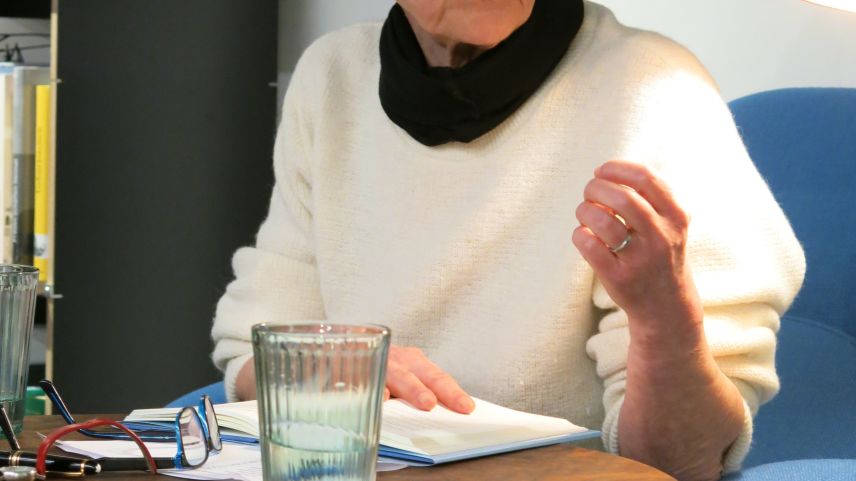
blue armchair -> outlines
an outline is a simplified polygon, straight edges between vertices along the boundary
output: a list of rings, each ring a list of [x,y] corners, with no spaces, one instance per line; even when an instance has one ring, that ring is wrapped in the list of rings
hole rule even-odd
[[[856,89],[834,88],[800,88],[761,92],[731,102],[730,107],[752,158],[789,218],[806,254],[807,270],[804,286],[782,321],[776,360],[782,386],[780,394],[761,410],[756,420],[753,448],[744,465],[744,473],[733,479],[856,479]],[[829,467],[831,473],[851,473],[849,477],[836,476],[804,478],[797,474],[808,465]],[[794,463],[785,461],[840,457],[848,461]]]
[[[223,381],[208,385],[183,395],[167,404],[167,407],[175,407],[196,406],[201,396],[207,394],[210,398],[213,404],[227,403],[227,398]]]

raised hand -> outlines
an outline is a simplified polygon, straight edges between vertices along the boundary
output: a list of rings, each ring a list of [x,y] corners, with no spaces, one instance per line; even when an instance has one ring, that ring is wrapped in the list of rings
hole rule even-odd
[[[623,161],[609,161],[596,169],[594,177],[587,185],[584,192],[584,201],[577,208],[576,215],[581,225],[573,233],[572,240],[585,259],[590,264],[610,296],[628,315],[631,331],[660,338],[679,328],[695,329],[702,320],[701,304],[686,259],[687,232],[690,218],[687,213],[680,207],[666,184],[645,166]]]

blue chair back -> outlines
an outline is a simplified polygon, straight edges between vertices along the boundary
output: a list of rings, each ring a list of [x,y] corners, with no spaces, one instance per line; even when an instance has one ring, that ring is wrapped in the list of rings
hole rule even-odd
[[[782,322],[777,353],[777,367],[782,383],[782,391],[770,404],[761,409],[755,425],[755,443],[745,463],[746,467],[777,461],[812,458],[856,458],[856,290],[856,89],[836,88],[800,88],[761,92],[731,102],[730,106],[750,155],[784,210],[805,250],[807,269],[804,286]]]
[[[730,106],[751,157],[767,181],[785,211],[806,251],[807,271],[804,285],[788,314],[793,316],[820,321],[856,337],[856,233],[856,89],[838,88],[804,88],[776,90],[758,93],[733,101]]]
[[[166,407],[177,407],[196,406],[202,396],[207,394],[210,398],[213,404],[219,404],[226,403],[227,399],[224,382],[220,381],[203,387],[187,393],[176,399],[168,403]]]

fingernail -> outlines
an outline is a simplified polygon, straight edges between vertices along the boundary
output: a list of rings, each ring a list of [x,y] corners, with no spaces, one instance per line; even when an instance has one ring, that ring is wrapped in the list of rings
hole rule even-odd
[[[435,403],[435,399],[433,395],[427,392],[424,392],[418,396],[417,401],[420,406],[427,409],[433,408]]]
[[[471,412],[475,407],[473,400],[468,396],[465,395],[458,398],[458,405],[462,411]]]

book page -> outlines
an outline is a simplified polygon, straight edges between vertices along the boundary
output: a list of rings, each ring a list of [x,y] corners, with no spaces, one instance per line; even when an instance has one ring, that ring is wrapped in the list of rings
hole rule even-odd
[[[217,416],[218,424],[224,429],[237,431],[257,438],[259,435],[258,414],[256,401],[239,402],[213,405]],[[123,420],[127,422],[155,421],[170,422],[174,420],[180,408],[156,408],[152,409],[135,409]]]
[[[387,400],[383,405],[380,443],[386,446],[428,456],[434,456],[482,448],[506,445],[589,431],[563,419],[532,414],[505,408],[480,399],[473,398],[476,406],[472,414],[458,414],[439,404],[431,411],[422,411],[399,399]],[[221,428],[231,429],[257,437],[259,433],[257,405],[255,401],[214,405]],[[179,410],[172,408],[134,410],[125,421],[171,421]]]
[[[383,408],[381,437],[380,442],[384,445],[431,456],[497,445],[501,445],[586,431],[587,429],[575,425],[564,419],[543,416],[517,411],[474,398],[476,406],[471,414],[459,414],[439,405],[431,411],[421,411],[401,400],[395,399],[385,402]]]

